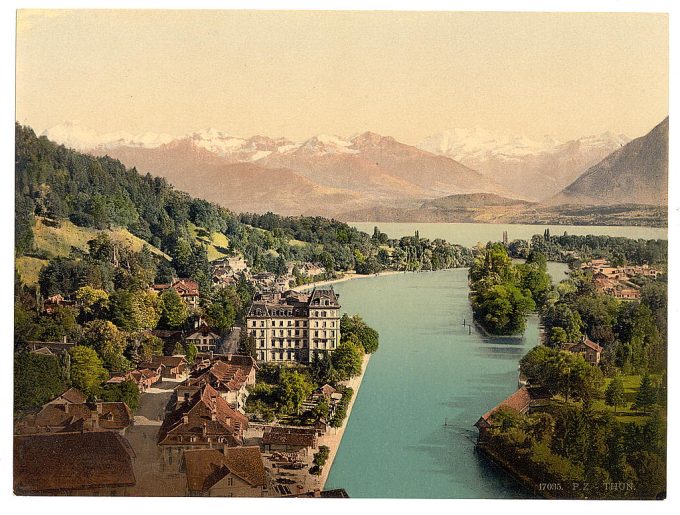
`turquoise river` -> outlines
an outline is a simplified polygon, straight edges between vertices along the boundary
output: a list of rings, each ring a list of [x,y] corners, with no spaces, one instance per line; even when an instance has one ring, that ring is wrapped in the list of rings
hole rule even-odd
[[[467,268],[427,273],[411,273],[355,280],[334,285],[344,312],[361,314],[380,334],[380,348],[371,358],[339,449],[326,484],[326,489],[344,487],[351,497],[462,498],[511,498],[526,497],[525,493],[502,472],[487,463],[475,452],[474,444],[477,433],[473,425],[481,415],[516,389],[518,361],[538,340],[537,318],[531,317],[523,339],[487,338],[467,326],[472,316],[467,295]]]
[[[480,457],[474,447],[477,432],[473,425],[479,416],[517,389],[519,359],[538,342],[538,318],[531,316],[522,339],[487,338],[466,324],[473,318],[468,299],[467,268],[446,271],[402,274],[348,281],[334,285],[344,312],[357,313],[380,332],[380,348],[371,359],[325,488],[345,488],[352,498],[522,498],[528,495],[509,477]],[[422,237],[447,239],[451,242],[472,245],[478,241],[499,240],[503,230],[508,230],[510,239],[542,234],[544,226],[510,226],[474,224],[366,224],[353,224],[370,233],[375,225],[395,239],[418,229]],[[551,227],[552,233],[625,235],[635,238],[667,238],[665,229],[594,227],[567,228]],[[550,262],[549,269],[554,281],[564,278],[565,265]]]

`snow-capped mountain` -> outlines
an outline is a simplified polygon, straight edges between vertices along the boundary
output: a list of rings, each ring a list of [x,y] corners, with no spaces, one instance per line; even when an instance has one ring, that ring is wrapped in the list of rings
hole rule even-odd
[[[490,154],[509,158],[552,151],[560,143],[551,136],[545,136],[542,141],[533,140],[523,135],[510,135],[497,133],[478,127],[472,129],[453,128],[431,136],[421,142],[418,147],[425,150],[442,155],[446,155],[456,160],[480,158]]]
[[[434,153],[447,156],[495,180],[513,193],[517,197],[529,200],[542,200],[556,193],[577,178],[584,170],[602,160],[609,154],[626,144],[630,140],[627,136],[608,132],[597,135],[584,137],[564,142],[548,135],[539,140],[520,135],[499,134],[481,128],[467,129],[454,128],[431,136],[422,141],[417,147]]]
[[[154,148],[172,141],[175,137],[169,134],[149,132],[135,135],[124,131],[100,133],[77,122],[66,122],[49,128],[41,134],[51,140],[80,151],[85,151],[97,148],[107,149],[124,146],[146,148]]]

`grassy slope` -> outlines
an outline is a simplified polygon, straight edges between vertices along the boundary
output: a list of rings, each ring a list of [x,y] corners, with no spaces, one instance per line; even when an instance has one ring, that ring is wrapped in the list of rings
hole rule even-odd
[[[100,230],[77,226],[67,220],[61,221],[58,227],[49,226],[40,218],[36,218],[36,224],[34,228],[35,249],[49,257],[68,256],[74,247],[83,250],[87,250],[87,242],[101,232],[107,233],[114,241],[124,243],[136,251],[140,251],[145,244],[155,253],[168,258],[166,254],[139,238],[135,236],[125,229]],[[17,269],[25,284],[30,285],[37,284],[40,269],[47,264],[47,260],[27,256],[23,256],[15,260]]]
[[[15,260],[15,265],[22,280],[26,285],[32,286],[37,285],[40,271],[48,262],[47,260],[27,256],[23,256]]]
[[[192,236],[198,241],[206,245],[207,249],[207,256],[209,261],[214,261],[227,255],[227,250],[229,246],[229,240],[224,234],[216,232],[209,234],[206,230],[191,223],[189,223],[189,229]]]

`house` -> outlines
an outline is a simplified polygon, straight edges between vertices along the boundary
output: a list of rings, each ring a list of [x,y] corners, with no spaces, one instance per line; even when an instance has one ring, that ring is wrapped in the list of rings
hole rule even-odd
[[[258,291],[266,291],[274,288],[276,281],[276,274],[269,272],[261,272],[253,275],[251,278],[252,283]]]
[[[71,342],[68,342],[66,336],[60,341],[25,341],[28,352],[33,352],[39,349],[45,348],[54,353],[60,353],[68,350],[77,345]]]
[[[255,446],[225,447],[221,450],[217,449],[189,450],[184,452],[181,468],[186,474],[188,495],[193,496],[238,497],[265,497],[270,495],[269,480],[266,472],[259,447]]]
[[[153,356],[151,360],[139,364],[140,369],[160,370],[161,376],[163,378],[177,380],[185,379],[187,377],[189,369],[188,363],[183,355],[176,355],[172,356]]]
[[[229,270],[219,268],[217,269],[213,269],[212,274],[212,281],[213,285],[220,287],[224,287],[236,284],[237,279],[233,272]]]
[[[318,393],[322,394],[321,395],[327,399],[330,399],[332,395],[336,393],[336,389],[330,385],[329,384],[325,384],[320,388],[318,389]]]
[[[232,408],[243,412],[248,394],[247,387],[255,384],[255,373],[256,367],[254,359],[249,356],[231,355],[217,357],[198,366],[187,380],[176,388],[177,400],[178,405],[188,399],[204,385],[209,385],[217,391],[221,397],[227,401]]]
[[[565,343],[561,345],[560,350],[566,351],[574,353],[582,354],[587,362],[597,366],[601,358],[601,354],[604,349],[598,344],[594,342],[584,335],[578,343]]]
[[[185,338],[185,343],[193,343],[199,352],[214,352],[221,343],[222,339],[216,330],[211,329],[206,323],[200,323],[194,331]]]
[[[631,287],[628,288],[622,287],[613,290],[612,295],[616,298],[622,300],[639,300],[641,297],[640,289]]]
[[[212,261],[213,270],[218,269],[223,269],[236,274],[248,271],[248,267],[247,263],[242,255],[238,254],[234,256],[229,256],[225,257]]]
[[[43,312],[47,314],[53,314],[58,307],[68,307],[76,305],[74,301],[65,299],[61,294],[55,294],[46,298],[43,303]]]
[[[297,265],[297,269],[300,275],[305,277],[310,278],[321,275],[325,273],[325,268],[319,263],[304,262]]]
[[[209,385],[204,385],[170,414],[165,419],[159,433],[159,445],[162,449],[163,455],[163,462],[166,467],[178,468],[183,451],[193,449],[206,449],[239,446],[243,444],[243,431],[248,428],[248,420],[246,416],[232,408],[219,394],[216,390]]]
[[[267,426],[264,431],[262,439],[263,450],[266,452],[280,451],[287,452],[300,452],[307,453],[309,449],[317,449],[318,445],[318,431],[314,428]]]
[[[551,398],[545,389],[538,387],[531,387],[526,385],[521,387],[496,406],[481,416],[474,425],[479,431],[479,438],[481,439],[486,435],[486,431],[493,426],[493,416],[502,408],[506,408],[514,410],[522,414],[526,414],[533,408],[537,406],[540,402]]]
[[[133,421],[133,416],[128,406],[122,402],[105,402],[99,401],[95,403],[48,403],[36,414],[29,415],[20,420],[15,427],[15,434],[22,435],[53,433],[94,432],[106,431],[117,432],[122,436]]]
[[[82,404],[87,401],[87,397],[79,390],[75,388],[71,387],[61,394],[54,399],[48,402],[47,404]]]
[[[175,290],[180,297],[192,308],[197,308],[200,299],[199,286],[197,282],[190,279],[183,278],[181,279],[176,279],[168,284],[155,284],[152,286],[152,290],[160,293],[169,289]]]
[[[84,432],[64,434],[46,434],[14,437],[14,494],[19,495],[92,495],[115,496],[127,495],[136,482],[133,467],[135,454],[125,438],[114,432]]]
[[[283,293],[263,293],[256,295],[246,317],[246,330],[249,336],[253,336],[255,340],[257,359],[264,362],[290,362],[311,363],[315,357],[330,354],[340,343],[340,313],[339,296],[330,288],[315,288],[310,294],[291,291]]]
[[[154,369],[147,368],[137,369],[129,372],[113,374],[106,384],[116,385],[128,381],[134,382],[141,393],[149,389],[152,385],[161,380],[162,367],[158,367]]]

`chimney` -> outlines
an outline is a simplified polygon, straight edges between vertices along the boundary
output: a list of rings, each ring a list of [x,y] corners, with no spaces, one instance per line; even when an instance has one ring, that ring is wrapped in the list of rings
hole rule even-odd
[[[63,337],[63,343],[66,344],[67,342],[67,337],[65,334]]]
[[[99,416],[97,412],[93,411],[91,414],[91,425],[93,430],[96,430],[98,427],[98,422]]]

